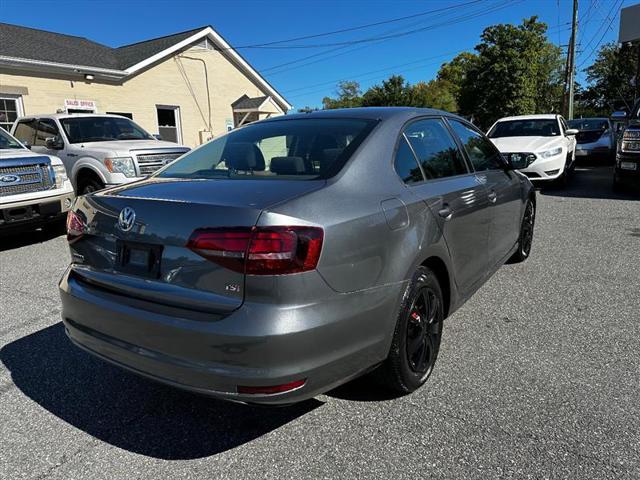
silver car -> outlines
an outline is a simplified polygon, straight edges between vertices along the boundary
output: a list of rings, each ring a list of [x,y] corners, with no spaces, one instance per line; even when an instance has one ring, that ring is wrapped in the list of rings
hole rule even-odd
[[[578,130],[576,137],[577,142],[575,155],[577,161],[591,159],[599,159],[600,161],[613,162],[615,158],[616,144],[616,134],[613,126],[611,122],[608,118],[582,118],[568,121],[569,128]]]
[[[526,260],[532,245],[536,197],[530,180],[513,169],[480,131],[463,119],[441,111],[405,108],[375,108],[315,112],[261,121],[233,131],[193,151],[144,180],[78,198],[67,223],[72,262],[60,283],[64,322],[69,339],[88,352],[131,371],[174,386],[228,400],[252,403],[285,404],[308,399],[372,370],[389,387],[405,394],[419,388],[431,374],[439,351],[444,319],[452,314],[506,262]]]

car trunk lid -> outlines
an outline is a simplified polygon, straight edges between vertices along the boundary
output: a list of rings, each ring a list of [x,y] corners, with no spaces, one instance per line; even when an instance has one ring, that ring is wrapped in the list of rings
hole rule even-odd
[[[108,190],[79,199],[74,210],[87,224],[86,234],[71,243],[72,254],[77,264],[77,273],[93,285],[156,303],[166,303],[172,306],[224,313],[239,307],[244,299],[244,274],[227,268],[204,258],[187,247],[191,234],[199,229],[254,227],[263,209],[321,187],[325,181],[201,180],[150,179],[144,181]]]

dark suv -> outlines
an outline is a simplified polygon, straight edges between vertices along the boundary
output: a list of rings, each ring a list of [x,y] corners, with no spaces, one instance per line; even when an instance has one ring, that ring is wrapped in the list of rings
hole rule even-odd
[[[637,102],[632,111],[629,121],[617,143],[616,162],[613,185],[614,190],[618,190],[625,186],[634,186],[640,188],[640,101]]]

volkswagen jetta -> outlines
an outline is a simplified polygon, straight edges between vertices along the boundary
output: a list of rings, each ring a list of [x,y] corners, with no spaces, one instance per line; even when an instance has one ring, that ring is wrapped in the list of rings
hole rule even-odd
[[[64,324],[71,341],[93,354],[132,371],[175,386],[230,400],[254,403],[285,404],[307,399],[372,370],[389,387],[406,394],[420,387],[431,374],[438,355],[444,319],[455,311],[505,262],[526,260],[532,245],[536,198],[530,181],[511,166],[485,136],[463,119],[440,111],[403,108],[376,108],[317,112],[270,119],[239,128],[188,153],[147,179],[78,198],[68,217],[68,237],[72,260],[60,283]]]

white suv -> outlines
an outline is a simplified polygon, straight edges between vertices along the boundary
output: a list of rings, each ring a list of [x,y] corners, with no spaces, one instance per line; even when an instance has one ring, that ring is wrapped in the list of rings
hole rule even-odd
[[[54,156],[37,154],[29,150],[0,127],[0,235],[9,230],[13,231],[41,227],[64,218],[73,201],[74,195],[73,189],[60,159]]]
[[[78,194],[89,193],[113,185],[134,181],[149,175],[187,152],[190,148],[157,139],[126,117],[115,115],[91,114],[56,114],[22,117],[17,119],[12,128],[12,134],[35,152],[56,155],[61,158]]]
[[[498,120],[490,129],[487,135],[513,166],[519,170],[533,181],[546,181],[559,180],[565,182],[575,166],[576,136],[578,130],[568,128],[567,124],[562,116],[555,114],[521,116],[507,117]]]

